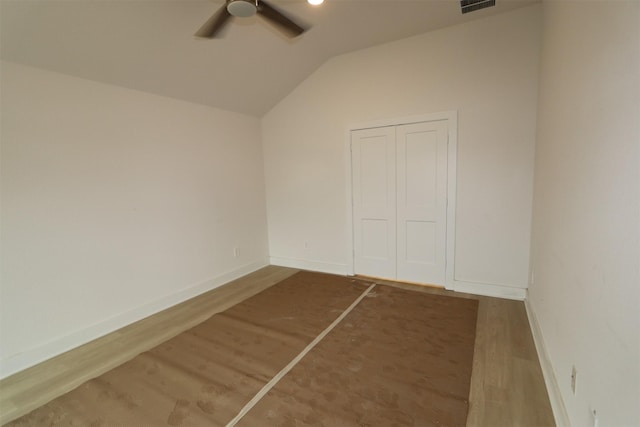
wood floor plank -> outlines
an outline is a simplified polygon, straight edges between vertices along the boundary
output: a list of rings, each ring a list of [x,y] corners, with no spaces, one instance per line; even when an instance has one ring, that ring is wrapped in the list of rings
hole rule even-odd
[[[223,311],[296,273],[299,270],[269,266],[232,282],[125,327],[0,381],[0,424],[5,424],[45,404],[55,398],[72,390],[83,383],[104,373],[130,360],[139,354],[152,348],[161,343],[202,322],[214,314]]]
[[[39,408],[8,424],[12,426],[35,427],[53,425],[131,426],[143,425],[223,426],[284,366],[362,294],[367,285],[358,280],[318,273],[300,272],[180,334]],[[225,390],[217,391],[221,385]]]
[[[98,376],[190,328],[210,317],[294,274],[299,270],[270,266],[103,337],[27,370],[0,381],[0,424],[4,424],[38,407],[89,380]],[[467,420],[467,426],[553,426],[554,422],[545,385],[523,302],[456,293],[439,289],[392,282],[383,282],[390,285],[430,293],[475,299],[479,300],[475,348],[471,382],[469,413]]]
[[[479,301],[475,349],[471,383],[469,412],[467,422],[467,427],[504,426],[538,427],[555,426],[555,423],[533,338],[523,302],[452,292],[442,288],[419,286],[402,283],[382,281],[382,283],[429,293],[475,299]]]

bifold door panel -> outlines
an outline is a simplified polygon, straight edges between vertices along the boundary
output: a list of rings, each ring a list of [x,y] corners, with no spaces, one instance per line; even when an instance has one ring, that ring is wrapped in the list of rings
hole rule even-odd
[[[352,132],[352,161],[354,200],[354,236],[357,247],[355,251],[355,263],[356,273],[379,277],[394,277],[396,269],[396,146],[395,128],[378,128]]]
[[[446,120],[351,131],[352,161],[354,252],[354,269],[357,274],[414,282],[445,285],[446,255],[447,159],[448,125]]]

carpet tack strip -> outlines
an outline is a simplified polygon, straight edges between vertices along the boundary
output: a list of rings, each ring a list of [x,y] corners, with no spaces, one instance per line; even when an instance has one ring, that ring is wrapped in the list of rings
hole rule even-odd
[[[240,411],[225,427],[233,427],[260,401],[279,381],[301,361],[303,357],[309,353],[317,344],[339,324],[377,285],[374,283],[367,288],[351,305],[309,344],[288,364],[265,385]]]

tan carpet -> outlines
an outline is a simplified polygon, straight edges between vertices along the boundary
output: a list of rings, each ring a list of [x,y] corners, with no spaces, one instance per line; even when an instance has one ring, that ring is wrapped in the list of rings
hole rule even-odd
[[[15,421],[10,426],[76,425],[81,426],[209,426],[226,425],[250,399],[364,292],[368,284],[342,277],[315,273],[301,272],[151,350]],[[344,320],[301,360],[237,425],[248,426],[324,425],[328,426],[399,425],[465,425],[478,301],[429,295],[378,285]]]

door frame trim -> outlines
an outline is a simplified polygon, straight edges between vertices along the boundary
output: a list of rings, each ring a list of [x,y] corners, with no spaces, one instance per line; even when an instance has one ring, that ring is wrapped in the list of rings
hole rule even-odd
[[[352,124],[347,127],[345,139],[346,178],[347,186],[346,196],[347,234],[346,244],[348,257],[347,274],[355,275],[354,260],[355,255],[354,248],[352,160],[351,143],[351,132],[357,130],[417,123],[446,120],[448,125],[447,176],[446,255],[445,253],[446,276],[445,289],[454,290],[455,264],[455,231],[456,209],[457,179],[457,168],[458,110],[447,111],[408,116],[399,118],[383,119]]]

